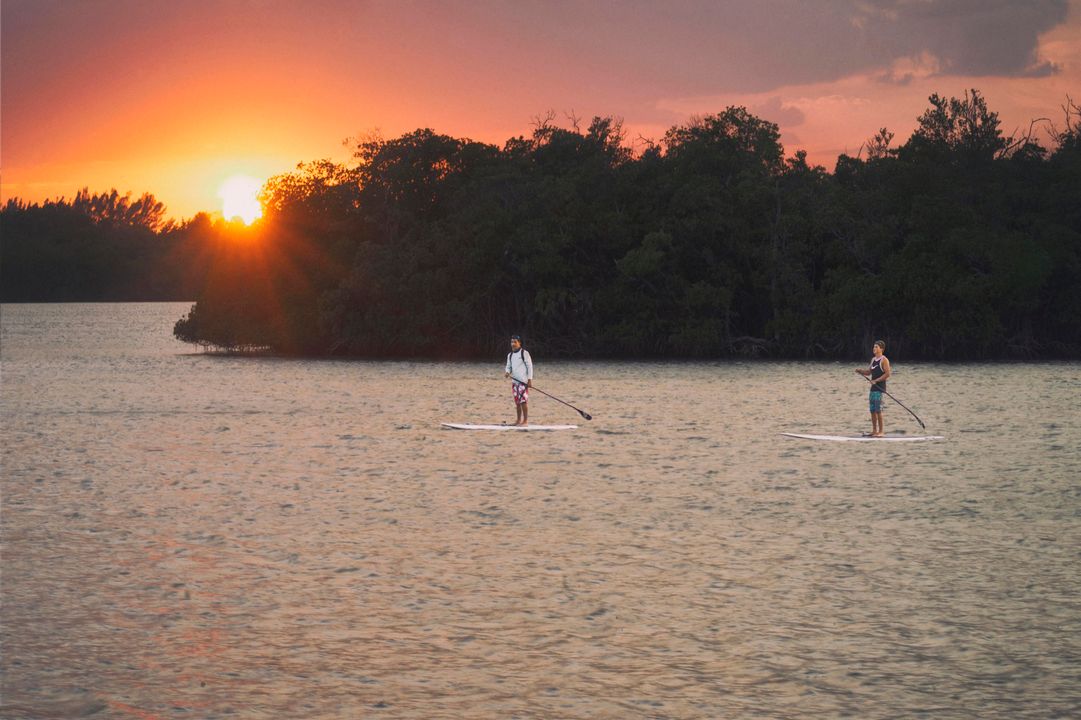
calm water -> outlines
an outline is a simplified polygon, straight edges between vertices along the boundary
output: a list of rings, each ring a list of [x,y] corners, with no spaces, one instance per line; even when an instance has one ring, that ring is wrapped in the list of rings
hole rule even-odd
[[[1081,365],[915,365],[895,356],[892,388],[945,442],[834,445],[781,438],[781,431],[848,432],[866,429],[866,383],[851,372],[857,363],[555,363],[538,356],[536,384],[592,413],[593,422],[538,394],[531,400],[533,422],[581,422],[580,430],[561,433],[469,433],[439,429],[439,421],[496,422],[514,417],[498,356],[489,363],[443,364],[242,359],[200,355],[170,337],[185,304],[7,305],[2,308],[2,716],[6,718],[794,718],[809,717],[1048,718],[1081,716]],[[886,412],[887,430],[920,431],[903,409]]]

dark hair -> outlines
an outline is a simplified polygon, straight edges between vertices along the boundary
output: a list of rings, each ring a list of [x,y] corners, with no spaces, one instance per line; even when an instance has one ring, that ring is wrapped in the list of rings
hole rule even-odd
[[[873,345],[877,345],[881,347],[884,352],[886,348],[886,344],[884,340],[876,340]]]

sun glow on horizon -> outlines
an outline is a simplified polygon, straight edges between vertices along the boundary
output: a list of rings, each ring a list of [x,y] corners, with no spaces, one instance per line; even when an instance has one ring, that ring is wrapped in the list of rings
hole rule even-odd
[[[225,180],[219,188],[218,195],[222,200],[222,214],[227,221],[232,221],[238,219],[246,225],[250,225],[262,216],[263,210],[258,198],[262,183],[247,175],[234,175]]]

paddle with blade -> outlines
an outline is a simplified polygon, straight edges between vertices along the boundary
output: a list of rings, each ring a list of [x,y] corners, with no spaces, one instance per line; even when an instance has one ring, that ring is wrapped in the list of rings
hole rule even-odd
[[[530,389],[538,392],[571,408],[580,414],[585,420],[593,420],[592,416],[586,412],[563,400],[532,385]],[[515,378],[512,374],[511,379],[520,384],[526,385],[526,383]]]
[[[919,424],[921,428],[926,428],[925,424],[913,411],[898,400],[887,391],[884,388],[879,390],[884,393],[912,415]],[[860,373],[857,371],[858,374],[874,386],[877,383],[869,377]]]

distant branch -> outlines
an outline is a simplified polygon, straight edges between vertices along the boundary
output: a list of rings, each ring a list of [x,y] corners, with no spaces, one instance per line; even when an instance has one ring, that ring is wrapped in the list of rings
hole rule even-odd
[[[565,117],[567,118],[576,134],[580,134],[580,118],[576,115],[572,109],[569,113],[565,113]]]
[[[548,110],[544,116],[538,115],[532,117],[532,124],[535,129],[535,132],[544,132],[550,129],[555,116],[554,110]]]

